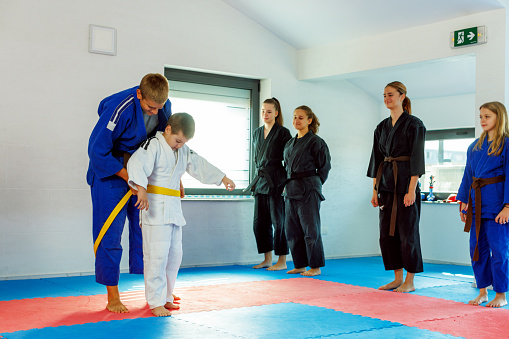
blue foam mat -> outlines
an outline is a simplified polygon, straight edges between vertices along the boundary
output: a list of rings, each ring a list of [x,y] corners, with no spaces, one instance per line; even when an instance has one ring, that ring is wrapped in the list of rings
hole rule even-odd
[[[74,337],[85,338],[162,338],[166,337],[179,338],[312,338],[327,337],[362,338],[453,338],[452,336],[426,330],[404,326],[398,323],[349,314],[315,306],[291,303],[276,304],[216,311],[181,314],[164,318],[154,318],[133,319],[68,326],[53,327],[3,334],[7,339],[34,338],[70,338]]]

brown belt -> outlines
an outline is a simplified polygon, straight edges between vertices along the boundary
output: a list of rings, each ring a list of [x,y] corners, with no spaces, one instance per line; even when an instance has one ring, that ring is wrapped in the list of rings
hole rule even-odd
[[[394,184],[394,189],[393,202],[391,214],[389,235],[394,237],[395,231],[395,227],[397,211],[397,178],[398,170],[397,161],[410,161],[410,156],[400,156],[398,157],[385,157],[383,162],[379,166],[377,173],[376,180],[376,190],[378,195],[381,177],[382,176],[383,164],[386,162],[392,163],[393,168]]]
[[[475,222],[476,228],[476,245],[472,261],[478,261],[479,256],[478,247],[478,243],[480,231],[481,223],[481,205],[482,201],[481,196],[481,188],[487,185],[501,182],[505,181],[505,176],[496,176],[498,177],[486,178],[478,178],[472,177],[473,181],[470,188],[475,190],[475,197],[476,209],[475,207],[476,218]],[[465,232],[469,232],[471,228],[473,212],[472,202],[471,195],[471,190],[469,190],[468,204],[467,217],[464,229]]]

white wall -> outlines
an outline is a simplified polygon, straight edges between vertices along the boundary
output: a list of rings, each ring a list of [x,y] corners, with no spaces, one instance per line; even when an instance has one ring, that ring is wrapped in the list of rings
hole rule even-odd
[[[0,277],[70,274],[93,271],[90,192],[84,178],[88,164],[87,149],[88,137],[97,120],[97,105],[104,96],[137,84],[143,75],[150,72],[163,72],[165,65],[259,78],[263,80],[262,94],[278,96],[282,104],[287,126],[291,126],[292,109],[304,103],[312,107],[322,122],[320,134],[329,144],[333,161],[333,169],[323,191],[327,199],[323,204],[324,243],[327,257],[378,254],[376,210],[368,209],[371,192],[370,182],[365,176],[373,129],[378,119],[378,103],[347,81],[315,83],[297,80],[297,51],[220,0],[150,0],[142,3],[132,0],[89,1],[83,2],[55,0],[3,0],[0,4],[0,72],[1,76],[0,127],[0,216]],[[252,234],[252,202],[202,202],[184,201],[183,206],[188,222],[184,230],[184,265],[193,265],[254,262],[259,259]],[[118,56],[108,56],[88,53],[88,24],[116,27],[118,34]],[[124,257],[121,268],[128,266]]]
[[[419,99],[411,99],[412,110],[413,114],[422,120],[428,131],[433,130],[474,127],[478,114],[478,110],[475,106],[475,94],[466,94],[462,95],[449,96]],[[380,103],[380,120],[387,118],[390,113],[383,103]]]

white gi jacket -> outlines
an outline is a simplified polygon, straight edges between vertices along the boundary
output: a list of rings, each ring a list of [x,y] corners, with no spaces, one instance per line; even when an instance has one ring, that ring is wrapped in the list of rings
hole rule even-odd
[[[146,189],[148,184],[178,190],[180,189],[180,180],[185,171],[202,183],[220,185],[225,174],[193,151],[186,144],[175,152],[171,149],[160,131],[154,137],[147,140],[140,147],[131,157],[127,165],[130,186],[137,190],[136,184]],[[181,207],[181,199],[182,198],[148,193],[149,207],[148,211],[141,209],[140,222],[144,225],[155,225],[174,224],[182,227],[186,224]]]

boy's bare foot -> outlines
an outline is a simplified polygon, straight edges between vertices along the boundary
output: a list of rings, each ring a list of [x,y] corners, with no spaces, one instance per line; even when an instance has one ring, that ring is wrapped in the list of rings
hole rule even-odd
[[[396,280],[395,280],[385,285],[379,287],[378,290],[390,290],[395,289],[401,286],[402,284],[402,280],[398,280],[400,279]]]
[[[287,269],[287,267],[286,263],[279,263],[279,262],[267,268],[268,271],[274,271],[283,270]]]
[[[154,316],[159,317],[163,317],[172,315],[170,314],[172,313],[163,306],[159,306],[152,309],[151,308],[151,312],[152,312]]]
[[[181,298],[173,294],[172,295],[174,301],[178,301],[182,299]]]
[[[253,266],[254,269],[267,268],[271,266],[272,264],[272,260],[270,261],[264,261],[261,263],[257,265]]]
[[[301,275],[306,276],[317,276],[321,274],[321,272],[320,268],[310,268],[310,269],[306,271],[301,273]]]
[[[485,306],[488,307],[501,307],[507,305],[507,301],[505,295],[505,293],[496,293],[496,297]]]
[[[171,302],[167,302],[164,306],[164,308],[171,310],[176,310],[180,309],[180,306]]]
[[[287,274],[295,274],[302,273],[306,271],[305,267],[303,268],[295,268],[291,270],[287,271]]]
[[[114,313],[129,313],[128,309],[124,306],[120,299],[119,290],[118,291],[118,286],[106,286],[107,288],[108,299],[107,310]]]
[[[486,289],[481,289],[479,295],[475,298],[474,299],[469,301],[468,304],[477,306],[482,304],[483,303],[488,301],[488,295]]]
[[[393,290],[396,292],[403,292],[403,293],[415,291],[415,287],[413,283],[405,281],[404,283],[395,289]]]

